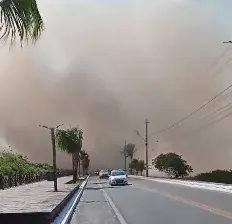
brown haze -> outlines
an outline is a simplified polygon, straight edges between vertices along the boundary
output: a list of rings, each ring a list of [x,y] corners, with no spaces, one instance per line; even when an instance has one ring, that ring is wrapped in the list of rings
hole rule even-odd
[[[39,128],[39,124],[53,126],[62,123],[67,127],[79,124],[84,130],[84,147],[91,154],[91,168],[111,168],[123,165],[123,158],[120,152],[120,146],[124,144],[124,140],[136,143],[138,150],[136,157],[144,158],[144,148],[142,140],[134,133],[135,128],[144,136],[144,122],[147,117],[150,121],[149,132],[153,133],[171,124],[194,110],[227,86],[226,72],[221,79],[205,72],[210,64],[222,53],[225,46],[221,42],[228,39],[230,27],[222,24],[216,17],[217,5],[207,6],[191,1],[140,1],[74,1],[53,1],[41,0],[39,5],[46,24],[46,31],[36,46],[22,49],[11,49],[8,53],[8,48],[1,46],[1,81],[0,132],[2,137],[7,143],[33,160],[51,162],[51,144],[48,130]],[[202,127],[209,122],[214,121],[216,117],[208,120],[199,120],[224,102],[201,112],[178,127],[158,135],[151,135],[149,139],[150,155],[152,159],[157,153],[172,151],[183,154],[197,172],[217,168],[230,168],[231,149],[232,141],[230,134],[232,130],[230,118],[206,127]],[[63,167],[70,167],[70,158],[59,151],[59,164]],[[228,72],[228,67],[223,66],[223,71]],[[228,51],[227,59],[231,57],[232,53]]]

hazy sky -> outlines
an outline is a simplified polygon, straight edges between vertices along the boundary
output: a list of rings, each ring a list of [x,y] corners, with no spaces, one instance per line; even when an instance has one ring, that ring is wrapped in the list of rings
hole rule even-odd
[[[220,114],[214,114],[205,119],[200,119],[232,101],[231,94],[209,107],[167,132],[156,135],[151,134],[172,124],[193,111],[232,83],[230,59],[232,52],[223,42],[232,38],[232,2],[211,0],[200,1],[186,0],[109,1],[103,0],[80,1],[62,0],[39,0],[39,6],[47,28],[35,46],[10,49],[2,44],[0,53],[1,61],[0,81],[1,100],[0,133],[7,143],[34,160],[47,162],[51,161],[51,146],[49,133],[45,130],[38,128],[38,124],[55,125],[64,123],[66,127],[79,124],[84,130],[84,146],[91,156],[91,168],[112,168],[123,164],[123,158],[119,151],[125,140],[135,143],[139,149],[135,156],[144,159],[144,144],[134,132],[136,128],[143,136],[145,128],[144,122],[147,117],[150,122],[149,127],[150,159],[162,152],[174,151],[183,155],[192,165],[196,172],[219,168],[230,168],[232,156],[232,139],[230,135],[232,128],[231,116],[209,126],[209,124],[232,111],[228,110]],[[59,152],[59,165],[69,167],[70,158]],[[224,57],[206,74],[208,68],[224,51],[226,47],[228,50]]]

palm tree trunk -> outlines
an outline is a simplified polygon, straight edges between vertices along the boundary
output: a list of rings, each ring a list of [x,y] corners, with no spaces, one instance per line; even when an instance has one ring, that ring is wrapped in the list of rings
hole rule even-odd
[[[77,161],[78,163],[76,153],[71,154],[73,155],[73,182],[76,183],[77,181]]]
[[[80,155],[78,153],[78,175],[80,179],[81,173],[81,166],[80,159]]]
[[[73,177],[73,181],[74,183],[76,179],[75,174],[75,158],[73,152],[72,155],[72,163]]]

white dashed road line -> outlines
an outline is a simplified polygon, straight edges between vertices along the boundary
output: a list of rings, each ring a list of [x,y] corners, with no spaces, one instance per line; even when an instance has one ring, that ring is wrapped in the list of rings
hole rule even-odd
[[[102,186],[100,182],[99,181],[99,185],[103,192],[105,199],[106,199],[113,210],[118,219],[120,223],[121,224],[127,224],[127,223],[123,217],[120,213],[116,206],[115,205],[112,200],[109,196],[105,190]]]

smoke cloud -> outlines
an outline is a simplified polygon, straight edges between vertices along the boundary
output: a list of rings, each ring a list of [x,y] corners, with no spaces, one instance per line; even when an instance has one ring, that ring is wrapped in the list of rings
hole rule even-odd
[[[207,68],[224,49],[223,41],[230,38],[230,26],[218,18],[219,3],[205,4],[195,1],[98,1],[71,1],[61,0],[57,1],[39,0],[39,6],[45,21],[46,30],[36,46],[9,49],[2,44],[0,53],[1,61],[0,81],[1,100],[0,133],[5,142],[35,161],[51,162],[51,144],[48,130],[39,128],[39,124],[54,126],[63,123],[65,127],[79,125],[84,131],[84,147],[91,155],[91,169],[119,167],[123,165],[123,157],[119,150],[125,140],[135,143],[139,149],[135,156],[144,159],[144,142],[133,132],[138,129],[142,136],[145,130],[144,119],[149,118],[149,154],[152,159],[159,153],[173,151],[182,154],[192,165],[196,172],[219,168],[229,168],[232,142],[230,135],[232,130],[230,118],[204,128],[207,123],[202,117],[224,104],[225,101],[205,109],[192,118],[172,129],[158,135],[151,135],[193,111],[226,87],[231,79],[228,74],[228,66],[223,65],[224,60],[232,57],[231,51],[215,67],[223,70],[218,77],[206,73]],[[59,151],[58,159],[60,167],[70,167],[70,157]]]

